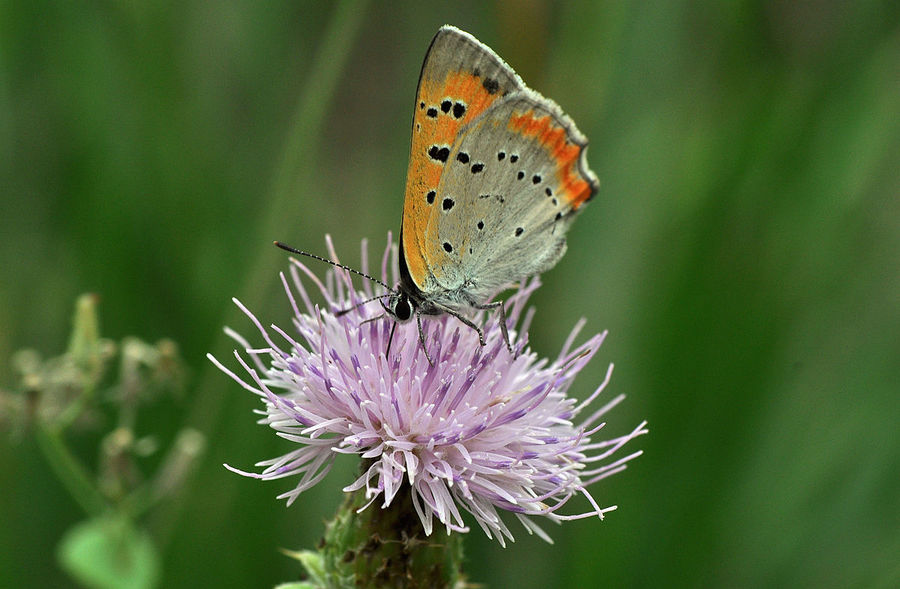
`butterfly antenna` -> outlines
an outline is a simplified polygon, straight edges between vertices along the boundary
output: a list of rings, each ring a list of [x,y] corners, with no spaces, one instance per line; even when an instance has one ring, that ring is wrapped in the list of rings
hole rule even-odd
[[[385,294],[373,297],[362,301],[348,308],[339,311],[335,313],[335,317],[340,317],[360,307],[373,301],[389,297],[394,293],[390,292]],[[381,318],[383,315],[376,317],[367,320],[365,322]]]
[[[392,292],[392,288],[380,280],[362,272],[342,264],[338,263],[326,258],[307,252],[294,248],[278,241],[274,241],[274,245],[286,251],[311,258],[315,259],[358,275],[378,284]],[[376,297],[372,300],[382,297]],[[349,309],[343,312],[349,311]]]

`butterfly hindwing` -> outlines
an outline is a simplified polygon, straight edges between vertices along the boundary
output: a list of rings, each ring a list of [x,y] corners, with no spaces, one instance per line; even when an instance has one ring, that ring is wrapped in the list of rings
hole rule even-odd
[[[504,285],[547,270],[555,264],[565,251],[565,234],[579,207],[597,191],[598,181],[586,164],[586,139],[555,103],[528,89],[523,89],[496,102],[479,117],[462,130],[452,148],[436,194],[436,207],[425,230],[425,259],[439,287],[433,295],[437,299],[444,291],[449,305],[463,290],[469,299],[482,300]]]

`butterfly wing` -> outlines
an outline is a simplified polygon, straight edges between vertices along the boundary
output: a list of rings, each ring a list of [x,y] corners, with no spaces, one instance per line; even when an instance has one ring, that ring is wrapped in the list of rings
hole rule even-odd
[[[436,195],[441,178],[448,163],[449,154],[462,128],[476,119],[493,104],[508,94],[526,88],[521,80],[509,66],[489,48],[470,35],[452,26],[444,26],[436,34],[428,51],[421,72],[417,91],[401,233],[402,252],[410,278],[421,291],[429,293],[440,287],[435,282],[435,271],[426,258],[428,248],[432,248],[426,237],[426,230],[441,204]]]
[[[595,194],[600,184],[586,162],[587,140],[554,102],[527,88],[518,76],[494,52],[468,34],[449,26],[439,30],[427,55],[419,83],[402,228],[403,254],[410,277],[429,300],[444,306],[480,303],[504,285],[551,268],[565,252],[565,233],[581,206]]]
[[[599,183],[586,161],[587,140],[555,103],[528,89],[523,89],[498,100],[461,131],[451,150],[437,190],[435,206],[425,231],[425,258],[439,286],[438,302],[482,302],[500,287],[551,268],[566,251],[565,235],[577,212],[597,191]],[[447,300],[439,301],[442,293]]]

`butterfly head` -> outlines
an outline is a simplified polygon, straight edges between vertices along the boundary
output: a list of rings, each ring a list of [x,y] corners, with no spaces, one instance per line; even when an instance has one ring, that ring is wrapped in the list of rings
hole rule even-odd
[[[388,295],[386,303],[383,298],[381,303],[386,313],[396,321],[400,323],[404,323],[410,320],[415,314],[416,305],[413,299],[403,290],[399,288]]]

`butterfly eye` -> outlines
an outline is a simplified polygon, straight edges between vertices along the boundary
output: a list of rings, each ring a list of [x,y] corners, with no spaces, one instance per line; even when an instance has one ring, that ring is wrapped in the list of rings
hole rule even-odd
[[[404,295],[400,295],[397,299],[392,311],[397,320],[401,322],[409,320],[412,314],[412,309],[408,298]]]

